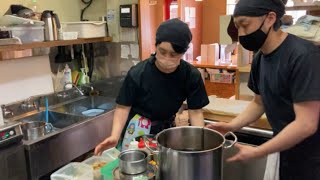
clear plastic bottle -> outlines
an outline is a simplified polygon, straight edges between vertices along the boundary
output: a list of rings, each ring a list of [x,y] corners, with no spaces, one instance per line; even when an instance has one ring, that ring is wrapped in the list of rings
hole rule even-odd
[[[64,70],[64,83],[68,85],[65,86],[66,89],[71,89],[72,87],[73,86],[69,83],[72,83],[72,75],[71,70],[68,65],[69,64],[66,64]]]
[[[32,0],[31,4],[30,8],[31,6],[31,8],[34,12],[38,12],[38,6],[39,8],[37,0]]]
[[[34,11],[32,12],[38,12],[39,11],[38,7],[39,9],[38,1],[36,0],[27,0],[26,5],[26,6],[32,10]]]

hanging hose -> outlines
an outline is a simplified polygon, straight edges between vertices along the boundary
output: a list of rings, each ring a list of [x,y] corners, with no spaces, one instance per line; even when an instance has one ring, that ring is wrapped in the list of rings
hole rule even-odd
[[[83,18],[84,14],[84,13],[86,10],[86,9],[90,7],[93,1],[94,0],[81,0],[83,4],[84,3],[86,5],[87,5],[83,10],[82,8],[81,13],[80,20],[83,21],[89,21]]]

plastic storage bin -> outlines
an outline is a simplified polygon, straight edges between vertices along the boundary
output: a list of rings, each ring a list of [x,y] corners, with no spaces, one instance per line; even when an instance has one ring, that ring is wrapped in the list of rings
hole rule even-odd
[[[102,154],[103,157],[111,157],[113,159],[118,159],[118,157],[120,153],[120,151],[115,148],[111,148],[109,149],[104,151]]]
[[[73,40],[78,38],[78,32],[61,32],[61,34],[59,36],[59,40]]]
[[[105,37],[106,35],[106,22],[98,21],[84,21],[82,22],[65,22],[61,23],[63,32],[78,32],[78,38],[88,38]]]
[[[224,70],[216,69],[205,68],[208,73],[210,77],[210,82],[223,83],[232,84],[234,81],[234,73],[230,73]]]
[[[94,174],[94,180],[99,180],[103,179],[103,178],[100,172],[100,169],[104,166],[113,161],[114,161],[114,159],[110,157],[94,156],[90,158],[89,158],[82,162],[83,163],[89,165],[93,168]]]
[[[93,168],[89,165],[83,163],[79,163],[75,162],[73,163],[71,163],[63,167],[54,173],[50,176],[51,180],[93,180],[94,176],[93,175]]]
[[[8,27],[0,28],[2,32],[3,31],[10,31],[12,36],[12,37],[16,37],[20,39],[22,43],[43,42],[41,41],[44,41],[44,27],[42,26],[11,26],[13,27]]]

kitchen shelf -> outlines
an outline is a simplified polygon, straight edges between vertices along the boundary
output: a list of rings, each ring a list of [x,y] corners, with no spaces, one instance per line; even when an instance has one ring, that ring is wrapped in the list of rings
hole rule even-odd
[[[98,38],[90,38],[71,40],[60,40],[56,41],[38,42],[24,44],[10,45],[8,45],[0,46],[0,52],[7,51],[13,51],[29,49],[38,48],[44,48],[60,46],[65,46],[77,44],[98,43],[96,42],[110,42],[112,41],[112,37],[102,37]]]
[[[303,10],[312,11],[316,10],[320,10],[320,5],[297,5],[295,6],[286,6],[286,10],[290,11]]]
[[[251,64],[241,67],[238,67],[239,72],[242,73],[250,73],[251,69]]]
[[[220,69],[233,70],[237,70],[237,66],[229,66],[215,65],[208,63],[201,62],[197,61],[191,61],[193,62],[188,61],[190,64],[197,68],[205,68]]]

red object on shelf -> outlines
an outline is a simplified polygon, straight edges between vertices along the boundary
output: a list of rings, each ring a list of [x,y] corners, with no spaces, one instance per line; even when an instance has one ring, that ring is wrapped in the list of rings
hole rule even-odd
[[[149,147],[153,148],[157,148],[157,144],[155,143],[149,142]]]
[[[151,148],[157,148],[157,144],[152,142],[153,139],[151,138],[148,139],[149,143],[148,141],[148,146]],[[145,148],[145,144],[143,138],[140,138],[140,140],[138,144],[138,148]]]
[[[138,148],[145,148],[145,144],[144,143],[143,138],[140,138],[140,140],[138,144]]]

